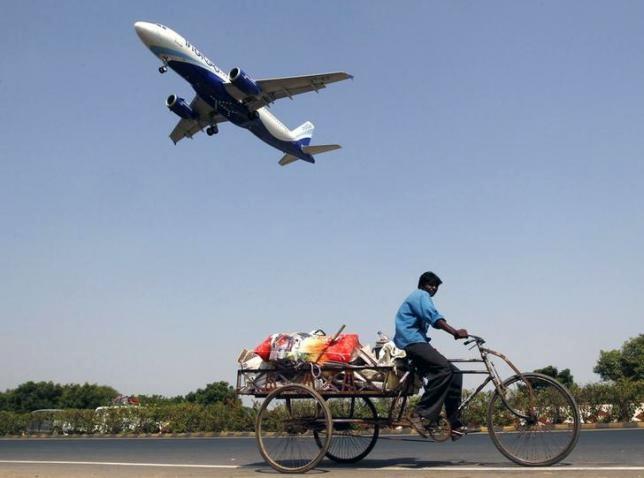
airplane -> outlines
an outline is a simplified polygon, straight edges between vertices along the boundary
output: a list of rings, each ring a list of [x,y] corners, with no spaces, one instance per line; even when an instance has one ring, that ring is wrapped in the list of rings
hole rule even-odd
[[[173,93],[167,97],[166,107],[181,118],[169,136],[175,144],[182,139],[192,136],[205,128],[207,136],[218,134],[218,124],[227,121],[248,130],[260,139],[285,154],[278,163],[282,166],[301,160],[310,163],[315,163],[314,155],[338,149],[340,144],[310,145],[314,126],[309,120],[291,131],[273,115],[268,109],[273,102],[279,99],[313,91],[318,92],[328,84],[352,78],[347,72],[336,72],[313,75],[254,80],[239,67],[232,68],[227,75],[186,39],[168,27],[157,23],[138,21],[133,26],[140,39],[162,62],[159,72],[163,74],[170,68],[191,84],[196,94],[189,104],[182,98]]]

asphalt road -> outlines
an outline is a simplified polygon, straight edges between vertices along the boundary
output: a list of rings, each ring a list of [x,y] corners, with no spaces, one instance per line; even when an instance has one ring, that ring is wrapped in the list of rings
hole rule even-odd
[[[262,476],[257,473],[273,473],[260,456],[254,438],[146,439],[61,438],[57,439],[17,439],[0,440],[0,477],[146,476],[164,477],[168,476]],[[414,436],[397,436],[381,437],[371,454],[357,465],[341,466],[325,460],[309,475],[322,474],[333,476],[371,476],[375,473],[384,476],[426,476],[496,476],[560,476],[564,471],[566,477],[595,476],[644,477],[644,429],[583,431],[575,450],[556,468],[539,469],[519,467],[510,462],[498,452],[486,434],[474,434],[454,443],[428,443]]]

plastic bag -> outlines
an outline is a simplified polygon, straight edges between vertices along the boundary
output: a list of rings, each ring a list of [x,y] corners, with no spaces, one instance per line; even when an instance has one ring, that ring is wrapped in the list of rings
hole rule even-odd
[[[361,347],[359,341],[358,334],[340,334],[334,343],[329,344],[323,352],[318,362],[323,363],[331,361],[335,362],[348,363],[352,361],[357,355]]]
[[[297,333],[282,333],[271,335],[255,348],[254,352],[264,360],[277,361],[301,361],[323,363],[331,361],[347,363],[354,359],[358,353],[360,348],[359,340],[357,334],[342,334],[331,344],[331,337],[317,334]]]
[[[271,345],[274,335],[269,336],[260,344],[254,349],[254,353],[258,355],[265,361],[269,360],[271,349]]]

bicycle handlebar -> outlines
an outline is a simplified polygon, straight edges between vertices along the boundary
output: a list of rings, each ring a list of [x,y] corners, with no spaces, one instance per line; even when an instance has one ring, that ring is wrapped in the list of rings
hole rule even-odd
[[[469,338],[464,342],[464,345],[468,345],[475,342],[477,345],[481,345],[485,343],[486,341],[481,337],[474,335],[468,335]]]

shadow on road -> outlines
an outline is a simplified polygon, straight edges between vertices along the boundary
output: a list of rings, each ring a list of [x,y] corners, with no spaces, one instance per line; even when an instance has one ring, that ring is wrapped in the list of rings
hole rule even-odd
[[[461,460],[443,461],[418,459],[417,457],[395,457],[397,458],[379,459],[365,459],[357,463],[351,464],[341,464],[326,460],[319,464],[317,468],[308,472],[307,474],[326,473],[335,469],[380,469],[388,467],[408,468],[410,470],[423,468],[444,467],[452,467],[456,470],[460,467],[481,467],[482,469],[486,467],[501,467],[511,469],[523,469],[524,467],[510,463],[486,462]],[[274,470],[267,467],[266,463],[262,461],[247,464],[240,467],[243,469],[254,469],[259,473],[279,473]],[[559,463],[558,467],[572,466],[570,463]]]

